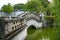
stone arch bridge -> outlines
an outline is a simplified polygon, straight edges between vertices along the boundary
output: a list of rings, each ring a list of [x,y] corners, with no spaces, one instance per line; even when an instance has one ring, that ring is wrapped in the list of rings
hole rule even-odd
[[[0,37],[4,39],[4,38],[7,39],[11,38],[13,35],[22,30],[26,27],[30,27],[28,26],[33,25],[37,28],[41,28],[42,26],[42,21],[40,16],[36,14],[27,13],[25,14],[21,14],[16,17],[8,18],[10,17],[0,17],[0,30],[1,28],[0,32],[3,32],[0,34],[1,36]],[[3,21],[4,21],[4,22],[3,23]],[[3,24],[5,25],[2,25]],[[19,30],[19,31],[18,32],[18,30]],[[6,36],[3,36],[4,35]]]
[[[33,25],[37,28],[41,28],[42,26],[42,20],[41,20],[39,15],[35,14],[27,13],[29,14],[21,15],[23,16],[19,15],[18,14],[18,18],[22,18],[22,21],[23,19],[28,27],[30,27],[28,26]]]

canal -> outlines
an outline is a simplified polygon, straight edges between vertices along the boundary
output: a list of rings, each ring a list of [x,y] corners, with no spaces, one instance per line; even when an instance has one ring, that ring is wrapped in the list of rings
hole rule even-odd
[[[45,28],[41,29],[43,28],[39,29],[31,28],[32,29],[28,28],[27,30],[27,26],[26,28],[19,33],[19,34],[12,38],[12,40],[55,40],[54,37],[55,39],[56,32],[56,28],[55,27],[51,28]]]

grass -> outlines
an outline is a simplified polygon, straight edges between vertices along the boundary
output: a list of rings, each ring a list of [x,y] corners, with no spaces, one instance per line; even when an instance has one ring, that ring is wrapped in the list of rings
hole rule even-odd
[[[37,30],[33,29],[36,30],[32,33],[32,29],[29,30],[29,32],[25,40],[40,40],[44,39],[49,40],[55,40],[56,35],[57,31],[56,27],[52,27],[52,28],[49,27],[47,28],[35,29]],[[29,34],[30,32],[33,34]]]

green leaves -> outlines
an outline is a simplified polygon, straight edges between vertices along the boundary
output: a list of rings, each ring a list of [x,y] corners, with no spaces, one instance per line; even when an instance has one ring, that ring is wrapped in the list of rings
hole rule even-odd
[[[14,9],[26,9],[24,7],[26,6],[23,4],[18,3],[20,4],[15,4],[14,7]]]
[[[7,5],[3,5],[2,10],[3,12],[8,13],[9,13],[9,14],[13,12],[14,8],[9,4]]]
[[[52,6],[52,11],[51,11],[54,15],[55,13],[56,18],[55,19],[55,26],[57,26],[57,31],[58,29],[55,40],[60,40],[60,0],[53,0],[54,4],[54,6]]]
[[[30,11],[31,12],[39,12],[40,11],[42,7],[41,2],[37,0],[38,1],[29,1],[26,5],[26,10]]]

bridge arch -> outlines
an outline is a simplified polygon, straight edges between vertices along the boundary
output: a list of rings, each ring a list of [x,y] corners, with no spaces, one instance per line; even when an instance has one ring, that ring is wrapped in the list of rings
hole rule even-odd
[[[27,28],[30,29],[28,28],[35,29],[36,29],[35,25],[31,25]]]
[[[33,25],[37,28],[41,28],[42,26],[42,22],[39,22],[39,24],[36,20],[30,19],[32,20],[27,21],[26,25],[29,27],[29,26]]]
[[[24,23],[29,27],[31,25],[33,25],[37,28],[41,28],[42,26],[42,22],[39,15],[34,14],[30,13],[28,13],[26,14],[18,15],[18,19],[19,18],[24,20],[23,24]]]
[[[33,25],[30,25],[27,29],[27,33],[30,34],[34,33],[36,29],[37,28]],[[33,30],[33,31],[32,32],[32,30]]]

